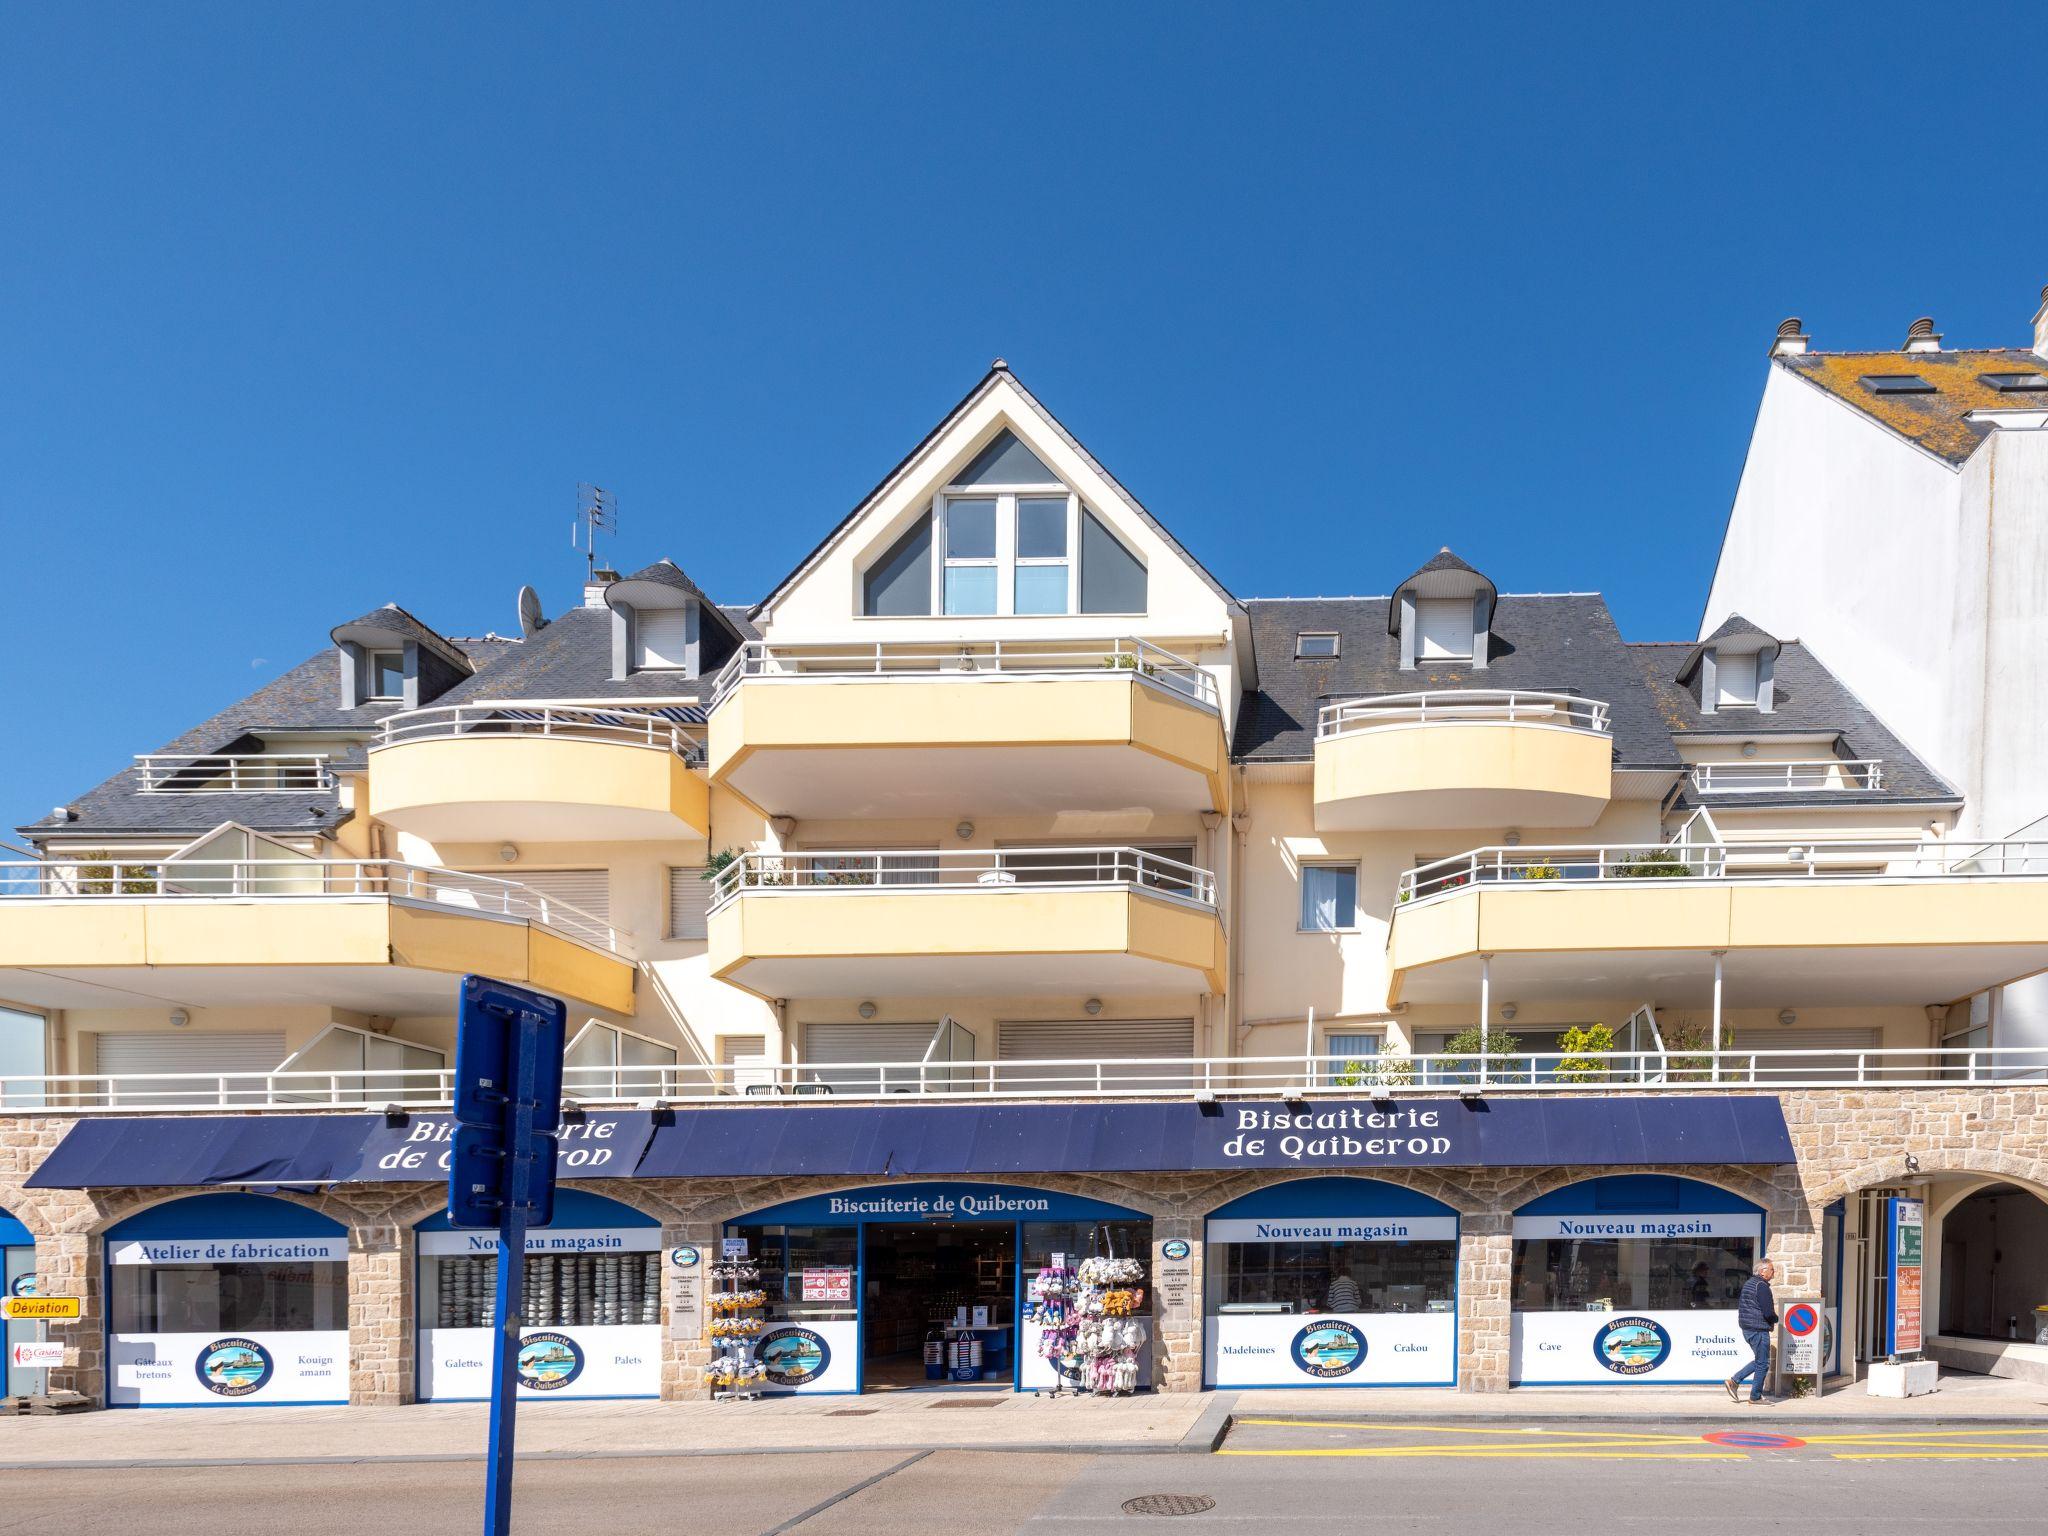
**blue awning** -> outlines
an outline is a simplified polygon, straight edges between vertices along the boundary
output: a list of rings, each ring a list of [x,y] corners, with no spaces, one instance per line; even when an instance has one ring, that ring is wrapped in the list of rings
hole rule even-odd
[[[564,1179],[840,1176],[867,1177],[1263,1169],[1364,1172],[1411,1167],[1787,1164],[1795,1160],[1779,1101],[1773,1097],[1671,1096],[1398,1100],[1382,1107],[1361,1101],[956,1105],[749,1104],[664,1111],[595,1111],[564,1129],[557,1172]],[[447,1115],[415,1115],[394,1126],[378,1115],[292,1115],[86,1119],[76,1124],[26,1183],[43,1188],[429,1182],[443,1178],[453,1120]]]

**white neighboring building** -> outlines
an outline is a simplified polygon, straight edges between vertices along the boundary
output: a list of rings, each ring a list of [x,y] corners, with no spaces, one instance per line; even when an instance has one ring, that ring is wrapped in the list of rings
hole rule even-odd
[[[2048,289],[2044,289],[2030,348],[1948,349],[1927,319],[1914,322],[1901,349],[1859,352],[1817,352],[1794,319],[1781,326],[1700,632],[1703,638],[1736,612],[1775,635],[1800,637],[1921,755],[1952,780],[1965,797],[1961,837],[2048,839],[2048,511]],[[2001,1045],[2048,1043],[2048,980],[2009,989],[1993,1028]]]

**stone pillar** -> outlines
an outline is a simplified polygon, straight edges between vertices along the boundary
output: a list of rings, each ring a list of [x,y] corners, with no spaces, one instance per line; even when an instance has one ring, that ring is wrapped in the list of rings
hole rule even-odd
[[[1512,1296],[1512,1216],[1505,1212],[1461,1217],[1458,1278],[1458,1384],[1461,1391],[1500,1392],[1508,1387]]]
[[[105,1344],[108,1300],[100,1277],[104,1274],[100,1238],[68,1231],[48,1236],[36,1234],[36,1272],[39,1293],[45,1296],[72,1296],[81,1299],[81,1317],[74,1321],[54,1321],[45,1325],[45,1338],[66,1346],[66,1366],[49,1370],[46,1380],[51,1391],[75,1391],[104,1407],[106,1390]]]
[[[411,1283],[413,1240],[412,1232],[386,1220],[351,1224],[348,1266],[348,1317],[350,1341],[349,1403],[356,1405],[394,1405],[413,1401],[416,1392],[414,1287]]]
[[[665,1223],[662,1230],[663,1336],[660,1395],[667,1400],[704,1400],[711,1394],[704,1375],[712,1353],[704,1329],[712,1280],[709,1270],[717,1255],[721,1226],[710,1222]],[[695,1265],[678,1266],[673,1259],[677,1248],[694,1248],[699,1256]]]
[[[1150,1263],[1153,1292],[1153,1385],[1158,1392],[1199,1392],[1202,1381],[1204,1344],[1203,1287],[1204,1259],[1202,1235],[1204,1222],[1199,1218],[1160,1217],[1153,1220],[1153,1244]],[[1170,1258],[1166,1251],[1168,1243],[1187,1245],[1185,1257]]]

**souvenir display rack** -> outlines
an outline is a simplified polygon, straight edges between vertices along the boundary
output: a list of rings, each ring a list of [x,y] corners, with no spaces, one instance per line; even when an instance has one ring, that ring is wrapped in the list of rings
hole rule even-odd
[[[714,1352],[706,1373],[715,1400],[743,1400],[762,1396],[767,1371],[756,1355],[766,1297],[759,1287],[760,1269],[751,1258],[733,1258],[714,1263],[709,1271],[717,1288],[709,1295],[710,1320],[707,1329]]]
[[[1042,1267],[1030,1285],[1031,1306],[1040,1327],[1039,1353],[1053,1366],[1057,1385],[1040,1393],[1056,1397],[1063,1392],[1120,1395],[1136,1392],[1139,1380],[1138,1352],[1146,1343],[1147,1331],[1140,1319],[1144,1304],[1144,1267],[1138,1259],[1101,1255],[1082,1260],[1077,1268],[1058,1263]]]

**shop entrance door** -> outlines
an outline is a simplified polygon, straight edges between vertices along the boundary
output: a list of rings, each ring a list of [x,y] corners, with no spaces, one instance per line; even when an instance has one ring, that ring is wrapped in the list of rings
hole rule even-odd
[[[864,1227],[862,1338],[864,1388],[873,1391],[1013,1385],[1016,1355],[1017,1252],[1015,1223],[948,1222],[874,1222]]]

